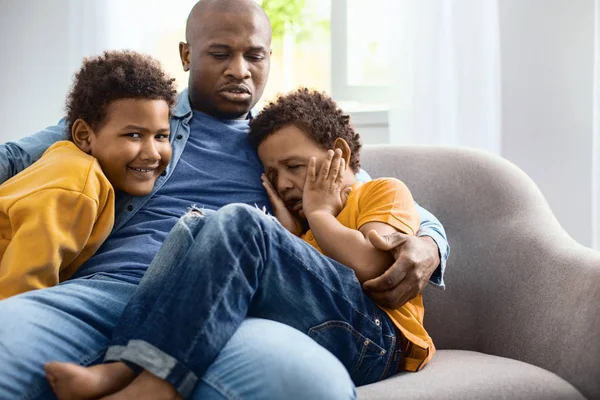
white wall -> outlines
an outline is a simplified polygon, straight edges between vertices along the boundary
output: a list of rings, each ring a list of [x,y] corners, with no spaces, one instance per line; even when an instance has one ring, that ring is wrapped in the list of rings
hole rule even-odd
[[[391,143],[388,121],[388,111],[364,111],[362,112],[351,112],[350,114],[352,123],[356,131],[360,134],[362,144],[370,144]]]
[[[152,52],[164,41],[161,32],[180,28],[196,0],[180,0],[173,4],[163,0],[0,0],[0,96],[0,117],[4,124],[0,132],[0,143],[29,135],[47,126],[55,124],[64,114],[65,97],[69,89],[73,75],[80,67],[82,57],[100,54],[103,50],[128,48],[158,56]],[[181,71],[176,41],[172,45],[172,58],[162,62],[166,69]],[[156,21],[149,25],[130,23],[136,16],[136,11],[143,7],[145,17]]]
[[[501,44],[502,96],[502,155],[522,168],[538,184],[563,227],[582,245],[592,246],[592,176],[593,132],[594,0],[500,0],[499,4]]]
[[[0,0],[0,120],[3,124],[0,130],[0,142],[21,137],[35,132],[45,126],[55,124],[64,113],[64,99],[69,86],[72,72],[69,63],[69,49],[68,0],[47,0],[43,1],[29,0]]]

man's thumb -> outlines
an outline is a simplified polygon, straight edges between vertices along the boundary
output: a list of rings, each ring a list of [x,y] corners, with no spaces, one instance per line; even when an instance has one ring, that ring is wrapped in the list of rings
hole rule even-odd
[[[376,230],[370,230],[367,236],[372,245],[377,248],[381,250],[388,251],[397,247],[402,244],[406,241],[407,235],[399,232],[395,232],[391,234],[383,236],[379,235]]]

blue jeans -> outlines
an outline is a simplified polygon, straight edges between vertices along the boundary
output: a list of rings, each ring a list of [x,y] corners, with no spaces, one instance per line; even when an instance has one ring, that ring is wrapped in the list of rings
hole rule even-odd
[[[123,314],[106,357],[106,361],[124,361],[143,368],[168,381],[184,396],[188,396],[236,332],[247,316],[270,319],[291,326],[304,333],[335,355],[346,368],[357,385],[372,383],[397,373],[402,361],[400,341],[393,323],[381,309],[362,292],[361,286],[352,270],[324,256],[305,242],[289,233],[273,218],[250,206],[233,204],[207,216],[196,211],[183,216],[170,233],[146,274],[142,283]],[[309,368],[319,368],[320,360],[315,359]],[[304,393],[303,398],[317,398]]]
[[[99,274],[90,279],[75,279],[54,287],[30,292],[0,301],[0,399],[56,399],[43,374],[43,365],[49,361],[68,361],[85,365],[101,362],[115,326],[138,285],[120,280],[118,276]],[[262,319],[246,319],[204,375],[190,397],[194,399],[275,399],[323,398],[348,399],[355,398],[354,386],[343,366],[336,358],[305,335],[285,325]]]

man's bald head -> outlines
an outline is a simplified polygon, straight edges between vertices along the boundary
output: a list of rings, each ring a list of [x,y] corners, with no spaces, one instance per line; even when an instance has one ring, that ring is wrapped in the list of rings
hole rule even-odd
[[[267,16],[257,3],[252,0],[201,0],[195,5],[190,13],[186,29],[186,42],[180,42],[180,53],[183,69],[190,72],[188,84],[190,102],[194,110],[222,119],[231,119],[246,118],[249,112],[263,94],[270,68],[272,29]]]
[[[189,14],[186,26],[186,41],[190,43],[208,15],[215,13],[235,13],[239,14],[250,13],[264,18],[269,21],[267,16],[263,9],[253,0],[199,0],[194,6]],[[270,29],[270,21],[268,25]]]

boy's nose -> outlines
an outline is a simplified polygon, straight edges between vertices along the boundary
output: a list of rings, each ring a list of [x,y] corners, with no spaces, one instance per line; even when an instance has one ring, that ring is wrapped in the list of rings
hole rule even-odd
[[[141,155],[144,159],[158,160],[161,158],[160,153],[156,145],[153,141],[148,141],[143,144]]]
[[[280,197],[284,197],[286,193],[293,189],[294,185],[292,181],[288,179],[281,177],[280,176],[277,182],[277,187],[276,189]]]

